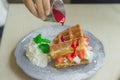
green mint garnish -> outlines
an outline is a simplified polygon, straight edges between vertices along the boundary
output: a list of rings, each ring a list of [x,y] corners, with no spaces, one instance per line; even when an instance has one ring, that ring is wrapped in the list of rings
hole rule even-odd
[[[38,35],[34,38],[33,39],[33,40],[36,44],[43,43],[47,44],[50,43],[50,40],[42,38],[40,33],[39,35]]]
[[[38,44],[38,47],[43,53],[48,54],[50,51],[50,47],[49,46],[50,40],[42,38],[41,34],[38,34],[34,39],[33,37],[33,41],[37,44]]]
[[[48,43],[50,43],[50,40],[46,39],[41,39],[41,42]]]
[[[39,50],[40,48],[42,52],[46,54],[48,54],[50,52],[50,48],[48,44],[41,44],[38,46]]]
[[[36,44],[41,43],[41,34],[37,35],[34,39],[33,37],[33,40]]]

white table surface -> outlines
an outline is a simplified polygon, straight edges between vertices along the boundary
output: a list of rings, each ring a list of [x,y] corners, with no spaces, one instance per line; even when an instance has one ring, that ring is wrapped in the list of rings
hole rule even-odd
[[[71,26],[76,24],[80,24],[82,28],[92,33],[98,38],[101,40],[104,46],[106,54],[105,64],[102,67],[92,78],[88,79],[89,80],[118,80],[118,79],[120,76],[120,32],[120,4],[102,4],[94,5],[96,4],[87,5],[89,4],[70,5],[66,4],[65,6],[66,10],[66,15],[67,19],[65,24]],[[9,10],[5,27],[2,39],[0,50],[0,80],[33,80],[33,79],[27,76],[16,64],[14,56],[14,52],[17,42],[25,35],[33,30],[43,26],[54,25],[55,23],[48,22],[44,22],[39,19],[35,17],[27,10],[23,4],[10,4],[9,6]]]

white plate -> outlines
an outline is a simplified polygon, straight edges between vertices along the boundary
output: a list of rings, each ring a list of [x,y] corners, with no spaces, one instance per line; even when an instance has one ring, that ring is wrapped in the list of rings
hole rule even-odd
[[[44,38],[47,38],[51,40],[60,32],[69,27],[70,26],[66,26],[62,27],[58,25],[53,25],[55,26],[49,26],[43,27],[33,31],[21,39],[18,43],[16,47],[15,54],[16,62],[21,69],[28,75],[36,79],[43,80],[80,80],[85,79],[90,77],[98,71],[103,64],[104,63],[105,55],[103,46],[101,42],[101,41],[98,40],[94,35],[87,31],[83,30],[84,34],[88,36],[90,38],[89,45],[93,47],[93,50],[92,50],[94,54],[94,56],[93,60],[90,64],[86,65],[75,66],[73,67],[61,69],[57,69],[52,66],[51,67],[52,63],[50,63],[47,67],[43,68],[38,67],[32,64],[25,55],[26,49],[28,44],[30,40],[40,33],[41,33]]]

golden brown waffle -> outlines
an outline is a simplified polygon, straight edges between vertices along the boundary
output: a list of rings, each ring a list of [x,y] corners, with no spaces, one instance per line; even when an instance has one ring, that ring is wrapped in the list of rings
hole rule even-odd
[[[64,68],[72,66],[76,66],[82,64],[80,65],[84,64],[88,64],[90,62],[86,59],[81,60],[81,63],[79,64],[74,63],[76,62],[71,62],[59,63],[55,63],[55,67],[58,68]]]
[[[79,25],[75,25],[75,26],[69,28],[59,33],[53,40],[50,46],[50,52],[51,50],[50,54],[53,59],[55,59],[59,57],[63,56],[69,53],[72,53],[73,51],[73,47],[72,49],[71,45],[74,40],[76,42],[78,40],[79,40],[79,44],[80,43],[77,49],[77,50],[81,50],[79,49],[84,48],[84,43],[83,34],[81,29]],[[55,67],[59,68],[71,66],[75,65],[79,65],[78,64],[71,62],[73,63],[69,62],[68,62],[61,64],[55,63]],[[81,63],[84,64],[88,64],[88,60],[81,60]],[[61,40],[61,37],[64,36],[64,41]]]

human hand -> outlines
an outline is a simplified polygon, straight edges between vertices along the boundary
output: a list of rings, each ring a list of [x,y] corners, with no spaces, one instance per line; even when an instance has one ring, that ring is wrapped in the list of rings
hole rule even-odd
[[[25,5],[32,14],[37,17],[42,19],[43,21],[46,17],[47,16],[50,14],[50,0],[23,0],[23,1]]]

